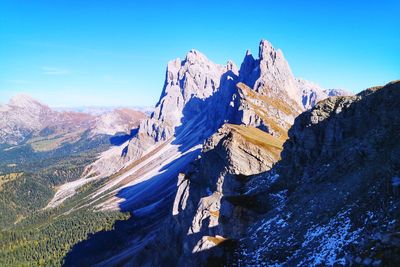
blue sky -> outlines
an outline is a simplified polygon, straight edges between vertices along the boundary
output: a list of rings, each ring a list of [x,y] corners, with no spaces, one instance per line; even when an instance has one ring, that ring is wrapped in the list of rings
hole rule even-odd
[[[222,0],[202,1],[41,1],[4,0],[0,4],[0,103],[5,103],[14,94],[24,92],[52,106],[80,106],[85,105],[120,106],[154,105],[159,98],[164,81],[166,64],[170,60],[178,57],[183,58],[190,49],[194,48],[202,52],[215,62],[223,64],[230,58],[239,66],[247,49],[251,49],[256,55],[260,39],[267,39],[277,48],[281,48],[295,75],[314,81],[324,87],[333,88],[345,88],[357,92],[370,86],[381,84],[400,77],[400,20],[398,16],[400,1],[228,1]]]

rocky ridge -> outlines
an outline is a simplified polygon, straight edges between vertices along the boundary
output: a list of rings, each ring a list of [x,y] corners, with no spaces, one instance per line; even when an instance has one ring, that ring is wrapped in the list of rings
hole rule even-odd
[[[190,51],[184,60],[177,59],[168,63],[163,91],[153,114],[139,126],[138,134],[121,146],[106,152],[93,164],[89,166],[81,182],[109,176],[106,184],[87,199],[99,203],[95,208],[128,210],[136,215],[134,224],[144,224],[152,217],[152,223],[144,231],[132,230],[130,244],[135,240],[135,246],[124,245],[127,239],[119,242],[123,248],[104,259],[101,252],[96,252],[97,256],[92,261],[106,265],[123,263],[136,265],[165,263],[175,258],[184,263],[199,254],[192,254],[203,251],[225,241],[226,237],[217,233],[222,219],[247,210],[231,204],[222,218],[219,210],[229,203],[223,200],[227,197],[235,203],[241,202],[241,195],[248,176],[268,171],[279,158],[281,147],[288,137],[287,132],[296,118],[307,106],[303,106],[303,92],[321,91],[312,83],[299,83],[294,77],[281,51],[275,50],[268,41],[260,41],[259,59],[255,59],[248,51],[239,71],[231,61],[224,66],[213,63],[197,50]],[[154,246],[159,251],[165,251],[168,255],[149,254],[145,251]],[[167,233],[162,232],[164,223],[175,228]],[[176,251],[167,246],[172,242],[178,244]],[[173,218],[162,212],[171,208]],[[244,227],[238,219],[237,226],[243,231]],[[67,185],[65,190],[70,190],[74,185]],[[64,193],[62,187],[56,195]],[[178,176],[178,187],[174,186]],[[64,200],[59,198],[57,204]]]
[[[272,127],[270,120],[277,120],[277,126],[286,128],[293,123],[295,117],[303,110],[308,108],[311,104],[303,105],[302,98],[303,91],[320,93],[317,86],[310,83],[307,87],[296,81],[281,51],[275,50],[268,41],[262,40],[260,44],[259,59],[254,59],[250,52],[247,52],[239,71],[233,62],[229,60],[225,66],[214,63],[201,53],[196,50],[191,50],[186,56],[184,60],[176,59],[169,62],[167,67],[165,82],[162,93],[153,113],[150,118],[142,122],[137,135],[114,152],[104,153],[95,164],[91,165],[88,176],[106,177],[125,168],[156,147],[171,138],[179,141],[181,133],[193,132],[190,134],[201,143],[218,129],[225,122],[250,125],[263,129],[274,134],[279,134],[279,129]],[[246,86],[250,89],[251,96],[244,96],[242,88]],[[257,114],[259,110],[268,110],[268,117],[263,114]],[[279,108],[287,108],[289,114],[283,114]],[[274,105],[275,102],[282,103],[281,107]],[[243,86],[235,87],[239,81]],[[321,93],[321,99],[327,95]],[[268,97],[269,101],[265,102]]]
[[[268,197],[279,194],[283,197],[281,202],[269,208],[267,212],[260,216],[260,220],[245,231],[241,241],[241,259],[248,264],[266,263],[270,264],[307,265],[353,265],[394,266],[399,263],[398,253],[400,246],[396,234],[399,228],[399,200],[395,181],[399,171],[399,145],[395,138],[400,126],[397,115],[400,84],[397,80],[382,87],[368,89],[355,96],[333,97],[319,103],[312,109],[300,115],[289,132],[289,138],[284,147],[282,159],[272,171],[257,178],[258,182],[272,183],[271,186],[255,188],[254,183],[248,190],[253,193],[258,190]]]
[[[400,82],[394,82],[382,87],[371,88],[355,96],[332,97],[320,102],[312,109],[301,114],[289,131],[289,138],[283,146],[282,157],[272,168],[266,167],[262,173],[250,156],[240,160],[241,166],[229,159],[241,156],[241,149],[231,145],[241,139],[237,137],[229,142],[219,138],[219,132],[207,141],[200,160],[179,176],[178,190],[173,211],[174,232],[165,233],[168,240],[175,240],[179,245],[175,254],[180,265],[204,265],[208,263],[220,265],[320,265],[333,266],[338,265],[395,266],[400,262],[398,255],[400,247],[399,231],[400,205],[398,191],[399,182],[400,147],[395,137],[400,125],[397,114],[400,89]],[[161,252],[158,258],[153,256],[153,261],[162,260],[167,256]],[[221,129],[227,136],[226,130],[228,125]],[[261,151],[261,156],[271,152]],[[252,149],[252,153],[257,153],[258,149]]]

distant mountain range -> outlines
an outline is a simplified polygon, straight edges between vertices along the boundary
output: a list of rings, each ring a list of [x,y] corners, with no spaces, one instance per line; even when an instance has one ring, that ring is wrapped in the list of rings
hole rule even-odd
[[[129,109],[142,112],[150,116],[154,109],[154,107],[140,106],[125,107],[117,106],[82,106],[80,107],[52,107],[55,111],[64,112],[74,112],[85,113],[93,115],[99,115],[110,112],[114,110],[121,109]]]
[[[17,145],[32,139],[57,139],[61,142],[70,142],[77,141],[82,133],[87,132],[92,136],[100,134],[109,135],[114,135],[118,133],[130,134],[131,129],[136,128],[139,124],[146,116],[143,112],[127,108],[111,109],[93,109],[87,109],[83,111],[93,111],[88,112],[69,110],[59,111],[39,102],[27,95],[17,95],[12,98],[8,104],[0,106],[0,143]],[[65,136],[64,140],[61,136]]]

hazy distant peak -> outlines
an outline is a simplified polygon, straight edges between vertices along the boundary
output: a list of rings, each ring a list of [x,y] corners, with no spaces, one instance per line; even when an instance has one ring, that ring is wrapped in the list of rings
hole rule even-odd
[[[324,92],[329,96],[349,96],[353,95],[352,93],[345,89],[339,88],[333,88],[331,89],[326,89]]]
[[[34,99],[34,98],[27,94],[23,93],[15,95],[10,99],[10,100],[8,105],[11,106],[25,108],[29,108],[33,106],[45,106],[45,105]]]

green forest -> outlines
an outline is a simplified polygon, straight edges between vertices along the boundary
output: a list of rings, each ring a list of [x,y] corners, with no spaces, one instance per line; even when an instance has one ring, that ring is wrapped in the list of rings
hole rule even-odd
[[[90,210],[80,210],[67,215],[61,215],[55,218],[50,214],[44,214],[43,218],[35,223],[14,229],[0,232],[0,266],[59,266],[63,264],[63,259],[73,245],[87,238],[88,234],[94,233],[105,230],[111,230],[116,220],[124,220],[129,218],[129,214],[117,212],[94,212]]]
[[[64,183],[79,178],[83,171],[85,166],[94,161],[98,153],[105,150],[110,145],[107,137],[104,136],[92,139],[84,138],[73,144],[68,144],[52,151],[42,152],[34,151],[29,144],[24,144],[11,149],[2,145],[0,157],[0,266],[59,266],[63,264],[63,259],[73,245],[87,238],[89,234],[112,229],[116,220],[127,220],[130,214],[118,212],[106,212],[94,211],[92,207],[77,208],[78,203],[104,181],[100,181],[88,184],[82,188],[75,197],[68,200],[59,207],[52,209],[44,209],[54,195],[56,187]]]

